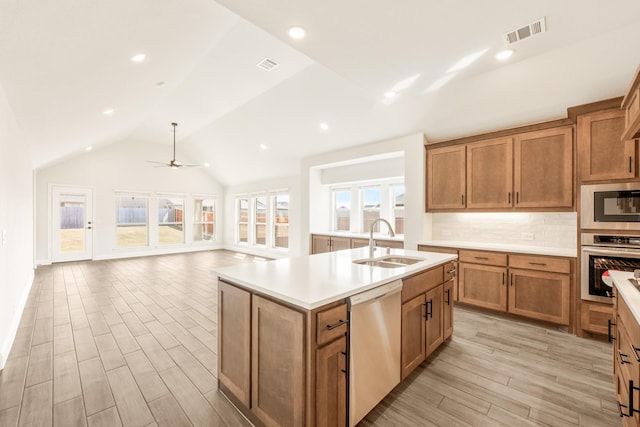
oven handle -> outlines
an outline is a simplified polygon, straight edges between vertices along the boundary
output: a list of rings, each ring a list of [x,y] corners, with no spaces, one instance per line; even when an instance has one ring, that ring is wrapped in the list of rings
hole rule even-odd
[[[592,253],[598,255],[619,255],[622,253],[640,258],[640,250],[636,250],[624,248],[616,248],[615,250],[611,250],[603,249],[599,247],[586,247],[582,246],[582,251],[586,253]]]

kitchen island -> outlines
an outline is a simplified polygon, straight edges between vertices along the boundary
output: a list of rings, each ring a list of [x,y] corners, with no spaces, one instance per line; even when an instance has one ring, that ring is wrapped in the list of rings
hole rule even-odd
[[[455,255],[395,249],[376,249],[372,258],[409,259],[409,263],[388,268],[353,262],[370,258],[368,247],[218,269],[218,387],[252,423],[257,425],[276,426],[331,426],[347,424],[348,341],[349,325],[347,298],[401,279],[404,285],[402,291],[402,361],[396,368],[403,378],[425,358],[429,345],[433,348],[443,341],[445,325],[452,325],[451,292],[445,285],[452,279]],[[445,293],[448,310],[445,316]]]

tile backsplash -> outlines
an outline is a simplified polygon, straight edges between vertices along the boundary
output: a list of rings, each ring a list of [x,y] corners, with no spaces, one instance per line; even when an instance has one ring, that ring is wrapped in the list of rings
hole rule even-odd
[[[504,212],[506,213],[434,213],[432,217],[432,239],[437,240],[495,243],[530,246],[538,246],[558,248],[575,248],[577,243],[577,214],[573,212],[543,212],[523,213]]]

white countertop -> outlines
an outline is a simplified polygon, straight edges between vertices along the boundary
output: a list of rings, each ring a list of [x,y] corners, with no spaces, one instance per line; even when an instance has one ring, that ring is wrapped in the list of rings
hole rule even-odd
[[[424,260],[414,264],[396,268],[374,267],[351,262],[369,257],[369,248],[364,248],[350,249],[295,258],[287,258],[270,261],[236,265],[215,270],[219,278],[259,292],[308,310],[339,300],[430,268],[457,258],[455,255],[398,249],[377,248],[374,253],[374,258],[379,258],[390,254],[418,258]]]
[[[617,271],[609,270],[609,274],[613,281],[620,295],[625,301],[638,323],[640,323],[640,292],[629,280],[629,278],[633,278],[633,272]]]
[[[577,257],[577,241],[576,248],[569,249],[567,248],[559,248],[536,246],[519,245],[496,243],[472,242],[437,240],[426,240],[417,242],[418,245],[425,245],[465,249],[482,250],[521,253],[540,255],[558,256],[567,257]]]

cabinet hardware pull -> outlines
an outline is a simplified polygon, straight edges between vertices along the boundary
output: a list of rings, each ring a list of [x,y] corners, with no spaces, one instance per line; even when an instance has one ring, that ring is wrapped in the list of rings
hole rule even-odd
[[[430,300],[426,302],[426,314],[425,318],[428,320],[429,318],[433,318],[433,300]]]
[[[640,413],[640,410],[634,408],[634,399],[633,401],[634,391],[636,390],[640,391],[640,388],[635,386],[633,380],[629,380],[629,384],[628,389],[629,395],[628,416],[631,417],[633,416],[635,412]]]
[[[616,326],[616,323],[613,323],[610,318],[607,320],[608,324],[608,342],[613,342],[611,341],[616,340],[616,338],[612,336],[611,329],[612,326]]]
[[[510,286],[513,287],[514,280],[513,276],[513,272],[511,275],[510,273]]]
[[[462,194],[461,197],[461,205],[465,206],[464,205],[464,194]]]
[[[639,347],[636,347],[632,344],[630,344],[630,346],[634,355],[634,356],[639,363],[640,361],[640,356],[638,353],[638,352],[640,349]]]
[[[629,173],[633,172],[632,171],[632,158],[633,157],[629,156]]]
[[[516,204],[519,204],[519,192],[516,192]]]
[[[341,372],[345,373],[346,375],[347,373],[347,371],[345,369],[341,369]]]
[[[346,357],[347,353],[346,352],[342,352],[340,353]]]
[[[474,256],[475,259],[482,260],[487,260],[490,258],[486,257]]]
[[[505,283],[505,274],[503,271],[502,276],[502,285],[506,284]]]
[[[348,323],[348,321],[346,320],[339,320],[338,322],[332,325],[327,325],[327,330],[332,330],[343,325]]]
[[[446,292],[447,296],[446,303],[448,305],[450,305],[450,289],[447,289]]]
[[[628,357],[628,355],[623,353],[619,350],[617,351],[619,363],[622,365],[626,364],[630,364],[631,363],[623,358]]]
[[[544,266],[548,265],[545,263],[533,262],[529,262],[530,265]]]
[[[624,413],[622,408],[629,408],[625,405],[623,405],[618,401],[617,401],[619,412],[621,418],[624,417],[630,417],[630,415]]]
[[[511,201],[511,192],[508,192],[508,202],[510,205]]]
[[[447,271],[448,274],[454,274],[455,276],[456,271],[455,267],[454,269]]]

